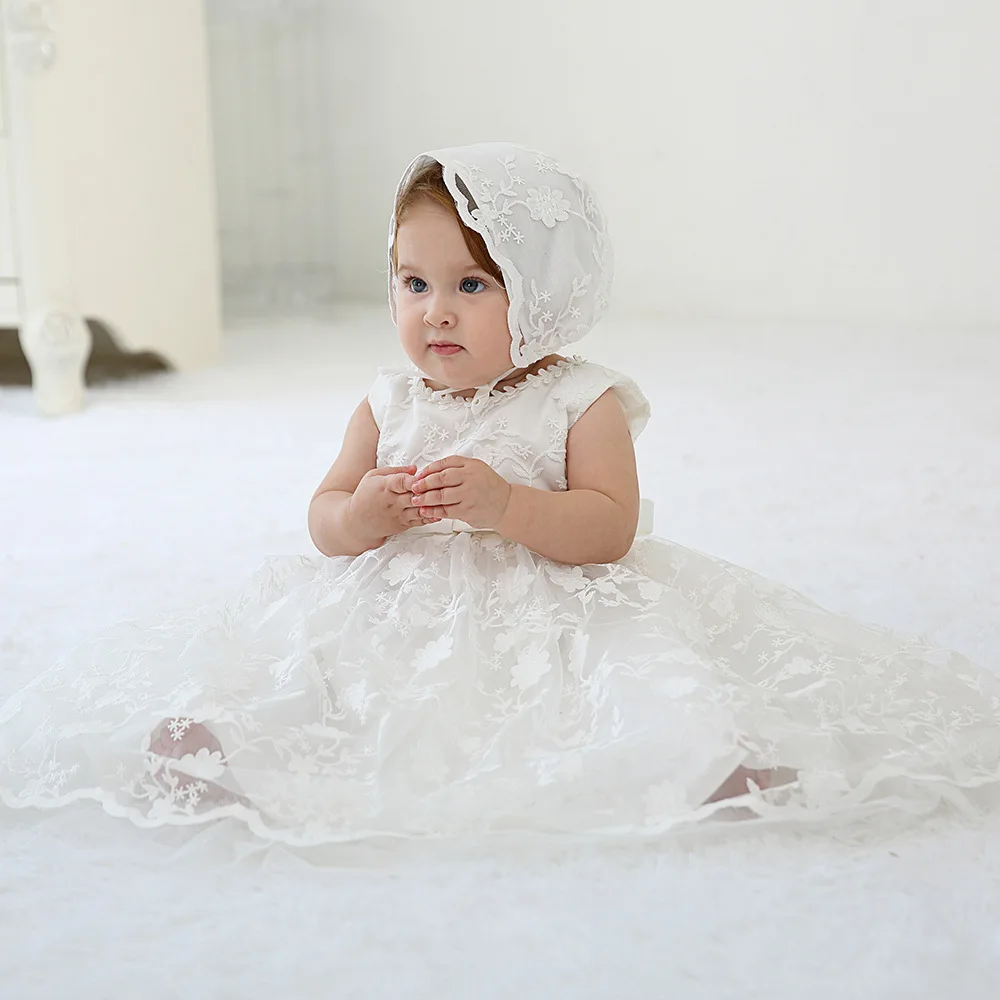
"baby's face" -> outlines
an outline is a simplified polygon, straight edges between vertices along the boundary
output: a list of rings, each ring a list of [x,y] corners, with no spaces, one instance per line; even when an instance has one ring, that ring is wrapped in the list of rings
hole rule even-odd
[[[484,385],[511,368],[510,339],[507,323],[508,300],[504,288],[477,266],[464,241],[458,221],[444,207],[426,198],[408,208],[397,231],[397,324],[403,348],[410,359],[425,373],[433,389],[462,388]]]

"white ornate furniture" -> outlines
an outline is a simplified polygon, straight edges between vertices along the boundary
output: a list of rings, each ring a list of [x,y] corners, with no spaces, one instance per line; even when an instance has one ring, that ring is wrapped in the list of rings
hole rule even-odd
[[[29,364],[38,408],[48,415],[78,410],[84,398],[83,371],[92,346],[86,319],[100,320],[123,349],[155,352],[177,369],[194,367],[216,358],[220,347],[218,257],[202,0],[0,0],[0,326],[16,327]]]

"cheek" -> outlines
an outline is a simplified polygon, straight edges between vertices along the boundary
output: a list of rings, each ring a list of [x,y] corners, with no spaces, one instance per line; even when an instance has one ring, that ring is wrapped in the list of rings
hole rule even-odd
[[[397,299],[396,312],[396,323],[401,335],[419,330],[422,326],[422,312],[415,308],[411,299]]]
[[[508,304],[505,298],[499,296],[496,302],[491,303],[490,318],[490,326],[494,334],[494,341],[498,354],[508,355],[510,348],[510,337],[508,323]]]
[[[415,314],[412,308],[407,308],[397,303],[396,318],[397,336],[400,344],[411,360],[416,361],[422,349],[424,337],[422,320],[420,315]]]

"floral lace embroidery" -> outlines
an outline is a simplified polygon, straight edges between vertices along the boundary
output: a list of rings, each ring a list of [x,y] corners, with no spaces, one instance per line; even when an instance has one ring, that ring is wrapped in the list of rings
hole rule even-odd
[[[377,459],[380,466],[424,465],[452,454],[481,459],[508,481],[550,490],[566,490],[566,445],[569,429],[583,412],[607,389],[618,386],[629,402],[635,434],[642,426],[649,406],[633,382],[614,372],[575,356],[558,361],[512,385],[494,391],[479,412],[473,412],[468,399],[427,388],[420,373],[409,368],[383,371],[369,396],[380,431]]]
[[[569,220],[570,202],[564,198],[561,190],[557,189],[553,190],[547,185],[541,185],[537,188],[532,188],[527,191],[526,204],[532,219],[536,221],[541,221],[550,228],[554,227],[556,222]]]
[[[511,299],[511,313],[520,313],[518,341],[511,349],[526,363],[539,359],[591,328],[593,320],[584,320],[583,300],[590,295],[599,313],[606,309],[611,273],[611,249],[595,199],[579,177],[567,173],[553,159],[537,157],[532,165],[540,172],[560,172],[574,189],[574,196],[583,211],[575,211],[561,189],[542,184],[527,188],[522,198],[519,190],[527,184],[517,167],[518,155],[510,154],[497,160],[505,176],[487,176],[479,164],[458,162],[445,173],[446,181],[457,172],[469,178],[468,186],[477,208],[464,210],[459,200],[460,213],[469,215],[469,224],[483,236],[492,257],[500,264]],[[530,278],[530,298],[523,295],[523,275],[501,245],[525,243],[525,233],[513,223],[517,205],[525,208],[531,221],[540,222],[550,230],[574,217],[588,229],[594,252],[585,270],[579,266],[571,273],[568,259],[557,280],[553,273],[540,281]],[[595,273],[599,279],[596,293],[592,291]]]
[[[0,801],[11,806],[55,806],[88,797],[144,826],[235,816],[262,836],[301,845],[382,835],[410,837],[504,831],[649,836],[706,818],[727,806],[705,802],[734,766],[795,769],[796,780],[742,796],[745,812],[790,824],[869,814],[905,820],[947,803],[970,812],[1000,803],[1000,680],[950,650],[825,611],[794,591],[716,558],[655,537],[638,542],[623,560],[608,565],[564,566],[489,533],[396,536],[358,557],[270,559],[251,582],[217,603],[142,623],[122,623],[99,634],[0,706]],[[567,429],[608,388],[622,389],[624,376],[575,358],[498,397],[485,418],[413,390],[408,371],[381,372],[371,395],[381,421],[379,463],[403,465],[458,453],[481,458],[512,482],[564,490]]]
[[[563,358],[533,373],[528,373],[519,381],[491,391],[490,397],[497,399],[509,398],[519,392],[536,384],[548,385],[564,371],[586,363],[582,357],[573,356],[569,358]],[[426,385],[423,374],[417,370],[412,373],[409,385],[411,393],[423,399],[445,405],[454,405],[458,407],[471,407],[472,399],[451,394],[446,390],[432,390]]]
[[[300,845],[375,835],[435,836],[503,829],[653,835],[725,807],[701,805],[712,789],[709,764],[738,755],[755,768],[793,764],[800,776],[788,786],[754,791],[742,801],[751,814],[809,823],[849,812],[918,815],[943,800],[970,809],[999,782],[1000,682],[960,656],[920,640],[825,612],[800,595],[717,559],[650,538],[620,564],[565,567],[487,533],[395,539],[356,558],[271,559],[249,585],[223,603],[140,626],[125,623],[84,644],[0,710],[0,797],[8,806],[58,805],[89,797],[145,826],[234,815],[262,836]],[[207,729],[222,749],[192,746],[174,759],[149,751],[150,730],[167,717],[167,740]]]

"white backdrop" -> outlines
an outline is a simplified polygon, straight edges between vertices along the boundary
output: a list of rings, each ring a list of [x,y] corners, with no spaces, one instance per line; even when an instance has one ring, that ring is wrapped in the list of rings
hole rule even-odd
[[[428,147],[503,137],[551,151],[591,178],[611,215],[619,262],[614,308],[679,320],[769,320],[1000,327],[1000,5],[994,0],[748,0],[430,0],[330,0],[319,4],[327,58],[321,71],[303,64],[303,92],[322,89],[328,119],[323,126],[316,103],[291,112],[327,129],[331,142],[326,189],[312,196],[313,215],[331,228],[316,245],[329,265],[337,295],[347,299],[382,299],[385,221],[394,184],[410,156]],[[283,7],[279,0],[242,0],[244,8]],[[226,175],[232,199],[245,181]],[[259,251],[275,253],[262,228]],[[310,4],[284,4],[291,13]]]

